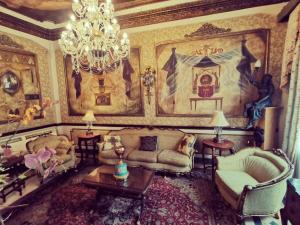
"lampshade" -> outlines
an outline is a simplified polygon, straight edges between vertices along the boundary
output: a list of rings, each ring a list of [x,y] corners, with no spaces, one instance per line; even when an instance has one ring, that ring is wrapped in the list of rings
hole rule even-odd
[[[82,121],[88,122],[92,122],[96,121],[96,119],[94,115],[94,112],[92,110],[88,110],[84,116],[83,115]]]
[[[215,127],[225,127],[229,126],[229,124],[224,115],[223,111],[215,111],[213,114],[212,118],[209,124],[210,126]]]

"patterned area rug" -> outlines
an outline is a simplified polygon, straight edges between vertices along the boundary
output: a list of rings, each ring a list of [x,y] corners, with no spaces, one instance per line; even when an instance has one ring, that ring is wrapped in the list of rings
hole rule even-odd
[[[129,225],[136,224],[136,218],[140,211],[140,201],[125,198],[103,195],[96,202],[96,190],[83,186],[80,182],[85,173],[81,173],[76,176],[66,181],[60,185],[54,185],[44,190],[32,200],[32,204],[21,212],[13,216],[5,225],[122,225]],[[225,204],[223,200],[212,186],[210,181],[199,176],[190,178],[182,177],[171,177],[155,176],[148,190],[144,209],[141,218],[141,225],[166,225],[170,224],[183,225],[235,225],[235,218],[232,211],[229,206]]]

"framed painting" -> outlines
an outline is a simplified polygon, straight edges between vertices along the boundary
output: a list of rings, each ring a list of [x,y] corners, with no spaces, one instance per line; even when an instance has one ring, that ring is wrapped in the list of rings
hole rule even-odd
[[[100,73],[96,73],[87,71],[81,68],[79,75],[73,72],[71,59],[68,55],[65,59],[65,66],[69,115],[72,116],[83,116],[87,110],[92,110],[96,116],[144,116],[143,99],[140,75],[140,48],[132,48],[128,59],[122,61],[118,67],[114,70]]]
[[[0,45],[0,124],[6,123],[10,120],[16,120],[24,115],[24,113],[27,107],[34,104],[41,105],[42,100],[41,97],[40,83],[39,79],[37,59],[35,54],[24,50],[23,47],[15,43],[7,36],[5,36],[5,40],[9,40],[8,43],[14,44],[13,47],[3,46]],[[35,119],[42,118],[41,114],[35,115]]]
[[[156,103],[156,112],[157,116],[202,116],[206,117],[211,115],[216,110],[223,110],[227,117],[242,117],[245,103],[256,100],[256,89],[252,81],[259,81],[268,68],[269,34],[269,29],[259,29],[240,32],[228,32],[209,35],[195,36],[186,35],[185,39],[170,42],[158,43],[156,47],[157,74]]]

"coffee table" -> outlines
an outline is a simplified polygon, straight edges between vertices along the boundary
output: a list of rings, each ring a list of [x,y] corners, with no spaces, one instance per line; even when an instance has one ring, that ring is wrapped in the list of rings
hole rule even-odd
[[[93,171],[87,176],[83,179],[82,183],[86,185],[97,189],[97,198],[104,194],[102,193],[128,198],[139,199],[141,203],[141,209],[137,219],[137,224],[140,224],[140,218],[144,207],[145,201],[145,195],[151,182],[155,172],[139,167],[128,167],[129,175],[126,181],[120,181],[116,180],[113,176],[114,170],[114,166],[109,166],[105,165],[99,167]]]

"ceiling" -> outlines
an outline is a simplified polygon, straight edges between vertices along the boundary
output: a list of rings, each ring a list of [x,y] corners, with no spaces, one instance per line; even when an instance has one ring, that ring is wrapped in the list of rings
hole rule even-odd
[[[39,21],[48,21],[52,22],[57,23],[65,22],[69,17],[72,12],[71,9],[71,4],[72,0],[0,0],[0,5],[6,8],[10,9]],[[169,0],[112,0],[116,11],[135,7],[148,4],[159,2],[167,1]]]
[[[112,0],[117,12],[117,18],[122,29],[138,27],[191,18],[221,13],[238,10],[281,3],[286,5],[287,0],[200,0]],[[0,25],[49,40],[58,40],[64,27],[63,23],[67,21],[71,13],[71,0],[0,0]],[[36,21],[31,21],[7,10],[5,8],[9,9],[36,20]],[[49,21],[53,23],[38,23],[37,21]]]

